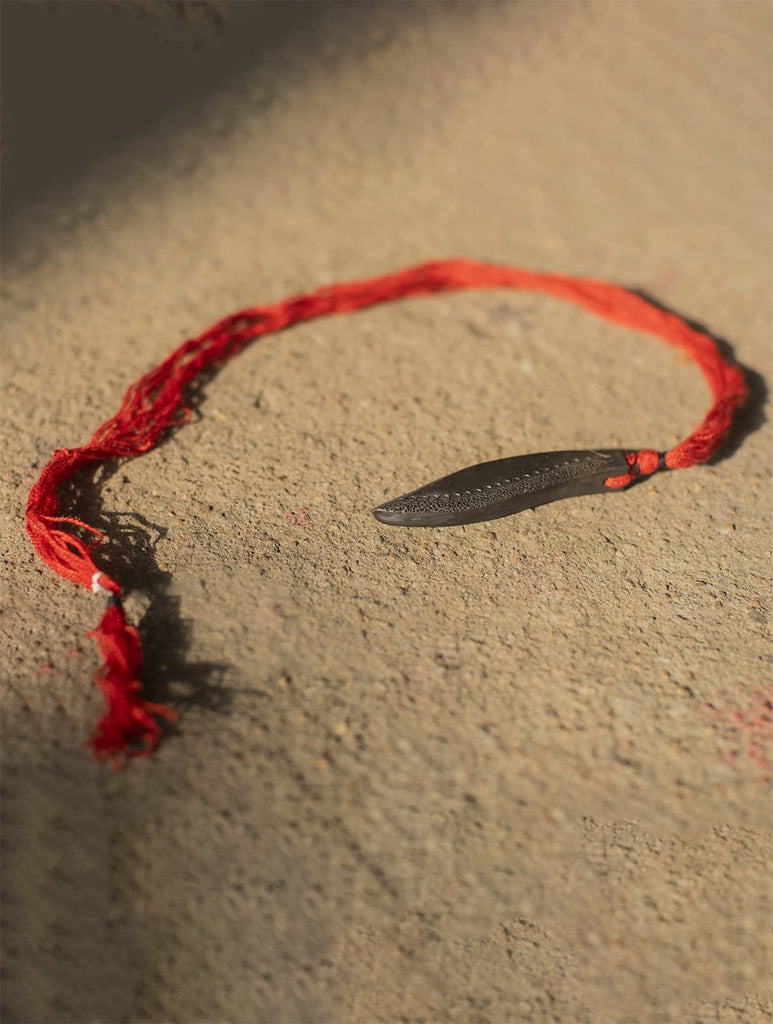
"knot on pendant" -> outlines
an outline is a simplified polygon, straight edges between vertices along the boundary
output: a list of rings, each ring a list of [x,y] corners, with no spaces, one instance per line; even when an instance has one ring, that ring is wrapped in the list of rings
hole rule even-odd
[[[627,486],[639,477],[649,475],[660,469],[666,468],[665,455],[650,449],[643,449],[636,452],[629,453],[625,456],[629,466],[628,473],[606,479],[605,486],[618,489]]]

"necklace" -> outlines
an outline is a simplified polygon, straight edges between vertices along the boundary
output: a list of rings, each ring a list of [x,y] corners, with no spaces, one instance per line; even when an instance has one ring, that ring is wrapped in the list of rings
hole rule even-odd
[[[123,756],[144,756],[156,748],[165,722],[176,718],[172,709],[144,700],[141,691],[142,652],[137,630],[127,622],[121,602],[121,585],[99,569],[92,555],[104,534],[77,518],[60,515],[58,487],[82,469],[111,459],[141,456],[191,417],[185,402],[186,390],[198,376],[236,356],[250,342],[303,321],[335,313],[350,312],[401,298],[468,289],[511,289],[540,292],[576,305],[605,320],[653,335],[683,350],[700,368],[712,391],[713,402],[699,427],[669,451],[592,449],[519,456],[466,468],[377,507],[373,513],[383,524],[409,526],[449,526],[484,521],[565,497],[622,490],[638,478],[665,469],[683,469],[708,460],[723,444],[735,411],[747,397],[743,370],[724,357],[714,338],[637,293],[611,283],[458,259],[426,263],[384,276],[335,285],[268,305],[240,310],[183,344],[128,388],[118,412],[100,426],[87,444],[77,448],[56,450],[29,494],[26,517],[27,530],[38,555],[59,575],[107,598],[107,607],[98,628],[88,634],[97,641],[103,659],[95,679],[107,698],[107,708],[91,740],[95,754],[121,763]]]

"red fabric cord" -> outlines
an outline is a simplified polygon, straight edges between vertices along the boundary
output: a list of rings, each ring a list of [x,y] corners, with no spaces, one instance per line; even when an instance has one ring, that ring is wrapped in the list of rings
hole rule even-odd
[[[162,732],[162,726],[159,719],[174,720],[176,714],[163,705],[150,703],[140,696],[142,657],[140,640],[136,629],[128,625],[119,602],[110,601],[98,629],[87,634],[97,641],[103,661],[97,672],[96,681],[105,694],[107,710],[97,725],[91,742],[97,756],[114,756],[125,753],[128,740],[138,736],[144,740],[143,748],[127,751],[130,756],[142,755],[155,748]]]
[[[39,555],[58,575],[95,591],[120,596],[120,584],[99,570],[91,555],[103,534],[78,519],[60,516],[58,488],[80,470],[112,458],[131,458],[155,447],[169,429],[185,423],[191,416],[185,401],[186,388],[206,369],[230,360],[250,341],[300,322],[334,313],[349,312],[401,298],[447,291],[503,288],[540,292],[574,304],[611,323],[654,335],[684,351],[700,367],[715,400],[700,426],[666,454],[662,464],[658,453],[649,449],[628,453],[629,473],[606,481],[610,488],[624,487],[639,475],[652,473],[662,465],[674,470],[706,461],[721,446],[736,408],[746,399],[745,378],[740,368],[726,361],[712,337],[688,325],[684,320],[620,286],[601,281],[574,278],[467,260],[447,260],[427,263],[389,275],[335,285],[269,305],[245,309],[216,323],[201,335],[185,342],[161,363],[130,386],[117,413],[98,428],[89,442],[79,448],[57,450],[29,494],[26,528]],[[119,601],[113,600],[94,636],[105,660],[96,677],[107,697],[108,707],[92,741],[96,754],[117,757],[127,752],[136,755],[150,752],[157,744],[161,729],[158,719],[174,717],[170,710],[144,701],[140,691],[141,654],[137,632],[126,623]]]

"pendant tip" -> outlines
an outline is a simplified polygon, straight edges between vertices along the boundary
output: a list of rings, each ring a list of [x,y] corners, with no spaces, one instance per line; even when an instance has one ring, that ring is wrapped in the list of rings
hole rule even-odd
[[[387,525],[401,525],[403,520],[399,512],[391,506],[390,508],[391,503],[386,503],[385,505],[372,509],[372,513],[377,520]]]

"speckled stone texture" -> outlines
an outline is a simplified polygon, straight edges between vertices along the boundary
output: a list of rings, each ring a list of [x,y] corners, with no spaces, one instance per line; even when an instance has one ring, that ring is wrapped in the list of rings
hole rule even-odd
[[[183,26],[124,6],[3,2],[4,63],[3,540],[3,1020],[10,1022],[498,1022],[752,1024],[771,1020],[771,883],[770,453],[764,382],[771,368],[771,5],[757,2],[237,4],[190,42]],[[94,763],[83,745],[100,710],[89,630],[100,619],[101,601],[49,574],[27,543],[22,516],[28,490],[54,447],[79,445],[115,410],[126,387],[187,337],[237,308],[443,256],[463,256],[616,281],[644,291],[726,340],[751,374],[752,402],[723,461],[655,477],[625,494],[575,498],[484,525],[407,531],[376,523],[372,506],[468,464],[537,450],[669,446],[699,422],[710,399],[695,366],[656,340],[600,323],[571,307],[526,293],[471,293],[418,299],[300,326],[255,345],[201,387],[195,420],[156,451],[68,488],[66,506],[109,534],[99,557],[132,590],[126,608],[144,637],[149,694],[177,706],[180,726],[155,756],[120,773]]]

